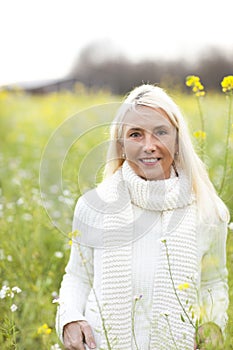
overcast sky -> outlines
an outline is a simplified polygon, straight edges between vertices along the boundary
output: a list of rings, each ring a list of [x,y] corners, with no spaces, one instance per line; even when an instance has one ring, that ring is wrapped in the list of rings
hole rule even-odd
[[[216,1],[212,0],[197,0],[193,1],[185,0],[97,0],[0,0],[0,31],[1,35],[0,58],[0,85],[10,83],[59,78],[65,76],[70,70],[75,60],[83,48],[92,42],[104,40],[110,44],[106,46],[106,53],[110,46],[113,51],[123,54],[134,60],[138,60],[146,57],[158,59],[169,59],[173,60],[178,58],[194,59],[211,46],[218,47],[224,54],[233,56],[233,37],[232,33],[233,11],[233,0]]]

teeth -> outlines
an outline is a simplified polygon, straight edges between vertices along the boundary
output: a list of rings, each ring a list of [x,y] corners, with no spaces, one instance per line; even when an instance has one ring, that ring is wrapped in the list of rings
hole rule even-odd
[[[154,158],[152,159],[142,159],[143,162],[148,163],[154,163],[158,161],[158,158]]]

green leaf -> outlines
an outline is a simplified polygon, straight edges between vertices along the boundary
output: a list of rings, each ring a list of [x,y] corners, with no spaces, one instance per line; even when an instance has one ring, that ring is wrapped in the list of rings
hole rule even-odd
[[[182,314],[179,316],[181,317],[181,321],[185,323],[185,320]]]

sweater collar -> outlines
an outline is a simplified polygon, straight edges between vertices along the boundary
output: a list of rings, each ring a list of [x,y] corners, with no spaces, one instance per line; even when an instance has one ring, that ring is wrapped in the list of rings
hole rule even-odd
[[[179,175],[178,178],[172,168],[170,178],[162,180],[145,180],[138,176],[133,170],[127,161],[125,161],[122,166],[121,170],[122,172],[122,176],[125,182],[129,192],[131,200],[133,204],[144,209],[161,211],[166,210],[170,210],[178,208],[182,208],[190,204],[194,201],[194,195],[191,190],[191,184],[187,177],[182,170],[177,171]]]

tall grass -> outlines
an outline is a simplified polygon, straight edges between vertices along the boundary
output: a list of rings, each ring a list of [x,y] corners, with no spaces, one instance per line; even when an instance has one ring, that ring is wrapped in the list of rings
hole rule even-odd
[[[4,350],[11,349],[27,350],[32,349],[49,349],[58,342],[54,327],[54,322],[56,307],[52,302],[56,297],[64,270],[69,254],[68,236],[61,233],[51,222],[42,204],[39,185],[39,174],[40,162],[43,150],[51,134],[65,119],[90,106],[119,101],[120,96],[111,96],[108,92],[87,91],[80,86],[74,93],[62,92],[41,96],[31,96],[19,91],[11,92],[0,91],[0,235],[0,267],[1,285],[18,286],[23,292],[0,299],[0,348]],[[225,137],[227,118],[227,106],[224,95],[218,94],[211,94],[205,97],[202,107],[206,120],[206,145],[207,163],[212,181],[218,190],[221,183],[224,163],[223,155],[225,145],[223,141]],[[75,143],[70,149],[64,164],[64,177],[68,190],[64,196],[70,193],[76,198],[79,193],[76,168],[82,162],[82,157],[95,145],[96,141],[106,139],[106,129],[102,128],[96,133],[90,133],[87,137]],[[171,93],[180,106],[188,121],[191,133],[200,128],[197,106],[192,96],[186,96],[176,91]],[[229,275],[230,298],[229,317],[229,325],[227,329],[227,343],[233,343],[233,232],[229,231],[227,248]],[[233,191],[232,174],[228,172],[222,196],[232,213],[233,207],[232,199]],[[233,127],[231,133],[229,165],[233,163],[232,151],[233,133]],[[10,308],[13,303],[19,308],[13,313]],[[232,345],[228,345],[228,349],[233,349]],[[91,111],[90,118],[95,118]]]

